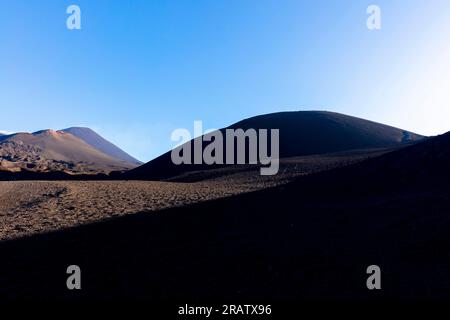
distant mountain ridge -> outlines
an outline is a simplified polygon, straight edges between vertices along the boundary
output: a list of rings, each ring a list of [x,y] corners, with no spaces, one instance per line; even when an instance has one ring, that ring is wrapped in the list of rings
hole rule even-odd
[[[12,171],[29,170],[35,172],[61,172],[81,174],[109,173],[113,171],[125,172],[117,178],[126,179],[160,180],[169,179],[188,172],[218,168],[223,165],[189,164],[176,165],[172,163],[170,151],[145,164],[134,158],[90,129],[81,127],[72,127],[60,131],[44,130],[33,133],[0,134],[0,170]],[[322,111],[298,111],[294,112],[282,112],[256,116],[238,122],[219,131],[223,132],[227,129],[280,129],[280,158],[285,158],[362,149],[391,148],[422,140],[424,137],[415,133],[367,120],[332,112]],[[204,141],[203,149],[209,144]],[[186,144],[192,144],[192,140]]]
[[[238,122],[226,128],[220,129],[223,133],[226,129],[274,129],[280,129],[280,158],[285,158],[360,149],[389,148],[418,141],[425,137],[415,133],[367,120],[333,112],[321,111],[297,111],[293,112],[282,112],[256,116]],[[171,152],[168,152],[137,168],[125,173],[123,177],[128,179],[141,179],[156,180],[167,179],[187,172],[217,168],[215,165],[174,165],[171,160]],[[187,144],[192,144],[193,139]],[[203,143],[204,148],[207,143]]]
[[[138,163],[124,160],[118,157],[115,157],[86,142],[72,133],[61,130],[57,131],[48,129],[30,133],[23,132],[0,136],[0,171],[19,172],[23,171],[40,172],[63,172],[71,174],[88,174],[109,173],[113,171],[125,171],[136,167]],[[97,135],[97,141],[104,143],[99,146],[109,146],[110,150],[114,150],[118,153],[117,149],[114,149],[112,144],[108,145],[104,139]],[[95,132],[91,131],[91,136],[95,137]]]

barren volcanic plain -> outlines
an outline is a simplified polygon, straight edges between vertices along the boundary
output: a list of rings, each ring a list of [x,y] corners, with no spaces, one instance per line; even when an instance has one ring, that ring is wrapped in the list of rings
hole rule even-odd
[[[207,171],[191,172],[172,178],[168,181],[0,181],[0,241],[73,227],[83,224],[101,221],[110,218],[144,211],[151,212],[172,207],[178,207],[202,201],[206,201],[263,189],[286,183],[297,177],[350,164],[386,153],[390,149],[374,149],[281,159],[280,170],[276,176],[259,176],[259,168],[246,166],[221,168]]]

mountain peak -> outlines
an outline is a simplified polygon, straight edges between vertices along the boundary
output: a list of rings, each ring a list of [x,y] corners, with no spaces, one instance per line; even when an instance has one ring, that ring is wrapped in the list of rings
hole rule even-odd
[[[37,135],[50,135],[55,136],[65,134],[65,132],[60,130],[46,129],[44,130],[40,130],[32,133],[32,135],[36,136]]]
[[[75,126],[71,127],[61,130],[66,132],[69,131],[81,131],[94,132],[95,134],[95,131],[88,127],[78,126]]]
[[[102,137],[93,130],[89,128],[85,127],[71,127],[61,131],[69,133],[79,138],[85,142],[93,147],[114,158],[129,162],[137,165],[142,164],[141,162],[122,150],[118,147],[112,143],[108,141]]]

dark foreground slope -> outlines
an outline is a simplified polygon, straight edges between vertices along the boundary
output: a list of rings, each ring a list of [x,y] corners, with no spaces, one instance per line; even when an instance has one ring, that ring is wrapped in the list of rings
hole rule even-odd
[[[299,111],[297,112],[281,112],[253,117],[234,124],[219,131],[223,132],[227,129],[256,129],[279,129],[280,135],[279,147],[280,151],[280,158],[295,157],[316,154],[320,154],[360,149],[387,148],[398,147],[405,143],[415,142],[421,140],[422,136],[407,131],[370,121],[337,113],[320,111]],[[171,158],[171,152],[168,152],[142,166],[124,173],[123,178],[128,179],[158,180],[171,178],[192,171],[212,169],[218,167],[210,165],[173,165]],[[224,133],[224,144],[227,142]],[[187,143],[193,146],[192,140]],[[204,141],[203,148],[208,144]],[[224,156],[227,150],[224,148]]]
[[[263,191],[151,214],[145,213],[67,231],[1,244],[0,298],[34,297],[43,298],[111,298],[174,299],[181,303],[192,302],[202,303],[212,299],[223,299],[235,303],[246,303],[260,299],[264,301],[318,299],[369,299],[450,298],[450,258],[448,251],[450,244],[450,133],[355,165],[301,178],[291,184]],[[65,290],[66,266],[77,263],[83,271],[83,289],[77,293]],[[366,287],[366,268],[374,263],[382,269],[382,291],[369,291]]]

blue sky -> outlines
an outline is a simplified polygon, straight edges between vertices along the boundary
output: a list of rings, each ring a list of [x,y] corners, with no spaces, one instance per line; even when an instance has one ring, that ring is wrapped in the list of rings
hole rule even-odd
[[[147,161],[172,147],[171,132],[177,128],[193,129],[193,120],[202,120],[205,128],[220,128],[254,115],[287,110],[330,110],[370,119],[428,135],[450,131],[450,2],[446,0],[422,1],[391,0],[387,1],[335,0],[306,1],[294,0],[200,0],[116,1],[0,0],[0,131],[34,131],[45,128],[61,129],[72,126],[89,126],[137,158]],[[381,7],[382,29],[370,32],[366,26],[366,9],[371,3]],[[82,10],[82,30],[66,29],[66,7],[76,3]]]

